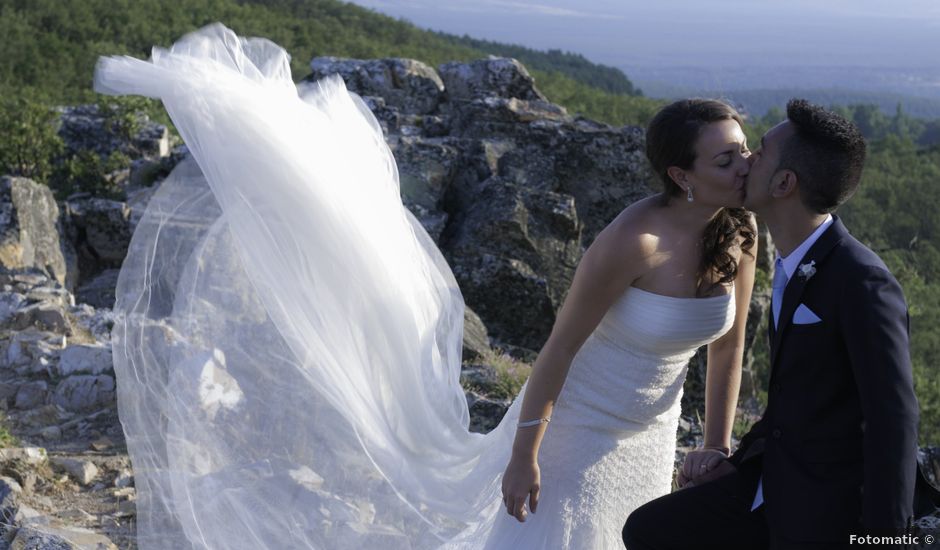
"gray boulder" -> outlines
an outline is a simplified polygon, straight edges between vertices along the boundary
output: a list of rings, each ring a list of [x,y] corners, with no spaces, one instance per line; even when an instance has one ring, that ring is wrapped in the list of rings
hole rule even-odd
[[[0,383],[0,411],[7,410],[12,406],[19,388],[18,386],[8,382],[11,377],[8,373],[2,378],[4,383]]]
[[[422,224],[435,241],[439,240],[448,219],[447,213],[441,210],[445,193],[458,168],[459,152],[457,148],[443,139],[423,139],[411,137],[402,137],[391,141],[391,146],[398,168],[401,194],[403,202]]]
[[[69,291],[55,284],[49,284],[47,283],[42,286],[36,286],[28,290],[25,297],[32,302],[41,302],[65,308],[70,307],[74,305],[73,299]]]
[[[348,89],[362,96],[376,96],[384,99],[385,104],[396,108],[405,113],[414,113],[421,114],[435,112],[441,99],[444,85],[437,73],[430,67],[418,60],[397,58],[366,60],[330,57],[316,57],[310,63],[312,73],[305,81],[313,82],[331,74],[338,74],[345,82]]]
[[[117,550],[117,546],[105,536],[85,528],[66,526],[56,522],[45,523],[38,521],[32,521],[18,529],[17,533],[10,546],[10,550]]]
[[[469,431],[479,433],[487,433],[496,427],[508,410],[511,400],[507,399],[495,399],[480,395],[472,391],[466,392],[470,416],[470,420]]]
[[[7,543],[5,540],[10,532],[16,528],[13,525],[15,517],[19,508],[18,499],[18,495],[22,492],[22,488],[16,481],[3,476],[0,480],[0,547]]]
[[[94,340],[103,345],[110,345],[111,337],[111,328],[114,322],[116,314],[108,308],[97,309],[87,304],[79,304],[71,308],[70,313],[70,318],[73,322],[73,328],[79,327],[91,335]]]
[[[53,403],[68,411],[79,412],[84,412],[105,406],[113,405],[115,401],[115,382],[113,377],[106,375],[72,375],[58,383],[52,399]]]
[[[112,352],[109,346],[78,344],[69,346],[60,352],[59,360],[54,369],[54,373],[60,377],[66,377],[78,374],[89,374],[96,375],[113,372],[113,365]]]
[[[465,307],[464,314],[464,330],[462,344],[462,359],[464,362],[480,360],[490,349],[489,337],[486,326],[475,312],[469,307]]]
[[[22,308],[16,312],[11,323],[14,330],[22,330],[32,326],[45,330],[62,333],[68,332],[69,327],[64,308],[60,304],[42,302],[38,302]]]
[[[580,239],[581,226],[572,197],[516,184],[504,178],[493,177],[480,184],[474,194],[475,200],[465,209],[458,229],[448,244],[449,261],[467,302],[472,305],[488,328],[509,343],[535,350],[540,348],[552,327],[555,311],[560,307],[581,254]]]
[[[86,196],[69,200],[66,204],[69,233],[80,252],[106,265],[120,265],[127,253],[131,235],[129,222],[130,210],[126,203],[102,198]]]
[[[115,291],[120,270],[116,268],[111,268],[104,270],[82,284],[76,291],[76,301],[90,305],[96,308],[113,308],[115,301]]]
[[[526,136],[530,128],[534,129],[543,128],[551,129],[557,127],[553,122],[570,122],[570,117],[564,107],[542,100],[525,100],[492,96],[471,100],[464,104],[457,103],[450,106],[452,113],[452,131],[464,136],[485,139],[502,134],[513,134]]]
[[[39,465],[48,461],[48,455],[46,449],[39,447],[22,447],[18,448],[0,448],[0,462],[17,461],[21,461],[27,464],[34,465]]]
[[[12,292],[2,292],[0,295],[0,325],[6,325],[13,317],[16,311],[23,305],[26,300],[25,296],[21,294]]]
[[[58,354],[58,351],[65,347],[66,335],[29,328],[30,329],[12,332],[11,338],[0,340],[0,359],[6,359],[5,364],[0,361],[0,364],[20,370],[43,372],[46,370],[43,363],[47,363]]]
[[[67,472],[70,475],[81,485],[88,485],[98,476],[99,471],[96,465],[90,461],[67,457],[54,457],[50,459],[51,463]]]
[[[470,62],[451,62],[443,64],[438,67],[449,101],[467,101],[489,97],[510,98],[547,101],[546,97],[535,87],[534,80],[523,65],[514,59],[491,56],[487,58]]]
[[[114,125],[114,121],[95,104],[84,105],[64,107],[60,109],[60,123],[58,133],[63,140],[67,153],[89,150],[103,156],[119,151],[134,159],[142,156],[153,157],[165,157],[169,155],[171,143],[168,128],[151,120],[141,112],[136,115],[136,130],[128,141]]]
[[[61,284],[68,287],[68,270],[59,237],[59,210],[52,193],[48,187],[25,178],[3,176],[0,180],[0,266],[9,269],[36,267],[55,279]]]
[[[15,407],[21,409],[31,409],[44,404],[48,391],[48,384],[42,380],[36,380],[21,384],[16,392]]]

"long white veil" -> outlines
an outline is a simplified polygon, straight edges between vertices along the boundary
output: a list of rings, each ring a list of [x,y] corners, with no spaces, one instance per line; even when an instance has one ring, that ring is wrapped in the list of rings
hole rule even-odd
[[[242,39],[218,23],[186,36],[168,49],[154,48],[150,62],[127,57],[101,58],[95,73],[95,89],[109,94],[138,94],[161,99],[195,159],[181,164],[155,193],[137,227],[118,282],[113,345],[119,409],[138,486],[138,544],[143,548],[399,548],[476,547],[500,503],[499,478],[507,461],[518,407],[512,407],[503,423],[486,437],[468,432],[468,406],[459,382],[464,303],[451,272],[430,237],[400,201],[396,164],[369,109],[335,75],[299,90],[291,80],[287,53],[267,39]]]

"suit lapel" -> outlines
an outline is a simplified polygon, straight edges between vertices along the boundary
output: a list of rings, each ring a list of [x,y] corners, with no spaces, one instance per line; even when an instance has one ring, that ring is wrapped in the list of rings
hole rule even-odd
[[[779,319],[779,325],[775,329],[771,328],[771,365],[776,365],[776,359],[795,311],[799,304],[805,288],[810,283],[810,278],[802,276],[798,271],[793,274],[785,289]],[[800,265],[814,262],[817,269],[821,268],[823,260],[834,247],[849,234],[839,218],[833,215],[834,219],[832,224],[817,240],[800,261]]]

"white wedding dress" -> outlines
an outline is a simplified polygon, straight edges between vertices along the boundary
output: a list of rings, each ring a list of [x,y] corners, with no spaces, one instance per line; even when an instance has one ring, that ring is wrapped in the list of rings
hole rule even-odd
[[[633,508],[670,490],[680,396],[688,360],[696,349],[730,329],[735,303],[729,296],[683,300],[630,288],[613,306],[576,356],[539,454],[543,486],[539,512],[520,525],[501,507],[500,476],[507,463],[521,399],[517,399],[500,425],[487,435],[469,433],[467,401],[459,384],[463,302],[451,272],[433,242],[401,202],[394,160],[370,111],[336,76],[298,90],[291,80],[287,53],[266,39],[242,39],[217,23],[185,37],[168,50],[155,48],[150,62],[124,57],[102,58],[96,70],[96,89],[111,94],[138,94],[161,98],[192,154],[159,186],[138,223],[119,278],[112,337],[119,406],[138,491],[138,543],[141,548],[506,549],[621,549],[620,528]]]

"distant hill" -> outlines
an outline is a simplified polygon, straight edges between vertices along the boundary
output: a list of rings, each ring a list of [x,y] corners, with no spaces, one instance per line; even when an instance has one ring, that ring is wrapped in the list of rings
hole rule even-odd
[[[642,91],[633,84],[623,71],[617,68],[593,63],[580,54],[553,49],[541,51],[518,45],[476,39],[466,35],[458,36],[441,32],[435,32],[438,36],[452,43],[465,46],[499,56],[516,58],[530,69],[559,72],[590,86],[612,93],[636,96],[643,96]]]
[[[940,99],[909,96],[884,92],[871,92],[841,89],[764,89],[760,90],[745,90],[724,92],[724,96],[745,107],[748,113],[757,116],[763,116],[772,108],[784,108],[789,98],[801,97],[823,105],[842,105],[869,104],[878,106],[885,114],[894,114],[898,105],[902,105],[904,113],[914,118],[927,119],[940,118]],[[718,93],[705,91],[702,95],[710,96]]]
[[[875,104],[887,114],[893,114],[900,102],[905,113],[916,118],[927,119],[940,118],[940,68],[875,67],[821,67],[808,65],[784,67],[757,67],[735,66],[714,68],[669,66],[659,67],[632,67],[624,69],[634,82],[642,86],[646,96],[667,99],[695,96],[728,97],[745,106],[751,115],[761,117],[772,107],[782,107],[790,97],[805,97],[815,102],[830,105]]]

